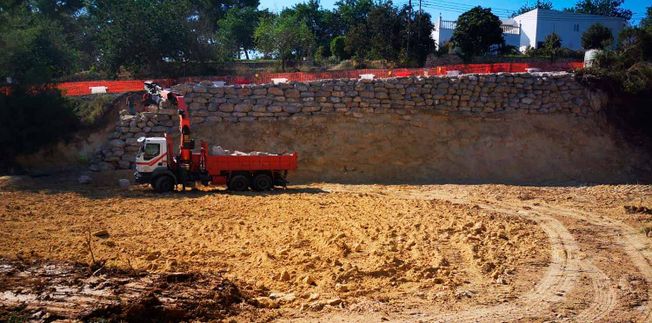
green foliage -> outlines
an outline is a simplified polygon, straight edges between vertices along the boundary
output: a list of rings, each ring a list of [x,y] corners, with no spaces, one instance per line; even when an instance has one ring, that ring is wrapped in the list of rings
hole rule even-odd
[[[248,51],[254,48],[253,34],[257,25],[259,13],[255,7],[246,7],[242,8],[234,7],[227,11],[223,19],[218,21],[218,30],[216,38],[220,48],[227,57],[239,57],[240,52],[243,51],[249,60]]]
[[[406,6],[399,10],[390,3],[384,3],[373,6],[369,11],[366,18],[355,24],[346,34],[345,50],[353,55],[360,62],[367,60],[388,60],[403,66],[423,65],[428,54],[433,53],[436,47],[434,41],[429,37],[433,26],[427,13],[420,15],[412,13]]]
[[[15,88],[9,96],[0,93],[0,124],[4,125],[0,129],[0,165],[9,166],[17,155],[32,153],[43,147],[69,137],[80,125],[74,111],[74,106],[57,91],[49,90],[30,92],[25,91],[20,88]]]
[[[504,56],[515,55],[520,55],[520,52],[517,47],[512,45],[502,44],[499,48],[499,54]]]
[[[611,94],[614,104],[613,113],[614,119],[628,131],[635,130],[637,134],[644,134],[652,138],[652,109],[648,108],[652,106],[652,31],[642,28],[625,28],[618,37],[618,45],[615,50],[605,50],[600,53],[593,62],[592,67],[587,69],[578,71],[576,75],[578,80],[593,88],[600,88]]]
[[[462,58],[467,62],[471,60],[473,56],[486,54],[492,45],[501,45],[504,41],[501,26],[502,22],[497,16],[493,14],[489,8],[484,8],[477,6],[459,16],[457,22],[451,41],[460,49]]]
[[[535,9],[544,9],[549,10],[553,9],[553,5],[551,1],[545,1],[537,0],[535,4],[530,6],[531,5],[526,4],[522,5],[519,9],[512,13],[511,18],[512,16],[512,18],[517,16]]]
[[[620,8],[624,1],[625,0],[580,0],[574,7],[568,8],[564,10],[577,13],[617,17],[623,18],[627,20],[631,19],[632,15],[631,10]]]
[[[314,35],[317,46],[321,46],[325,50],[321,54],[324,58],[333,55],[330,51],[330,40],[334,37],[342,34],[343,26],[336,11],[327,10],[321,7],[318,0],[308,0],[307,2],[297,4],[290,9],[284,10],[282,14],[289,14],[294,15],[300,20],[306,23],[310,30]]]
[[[542,48],[544,54],[550,57],[551,61],[555,60],[559,53],[561,48],[561,38],[554,32],[545,37]]]
[[[116,94],[100,94],[87,97],[70,97],[66,99],[80,122],[81,126],[91,126],[97,123],[110,107],[116,98]]]
[[[633,27],[635,28],[626,28],[619,34],[617,47],[620,52],[620,55],[624,65],[632,65],[640,61],[652,61],[652,31],[647,31],[644,29]]]
[[[23,84],[35,84],[47,82],[53,78],[62,76],[72,72],[77,52],[68,46],[65,38],[63,29],[59,23],[36,14],[26,4],[18,4],[8,10],[0,11],[0,44],[2,48],[0,52],[0,76],[11,77],[15,82]]]
[[[163,72],[165,63],[182,62],[192,60],[203,61],[214,55],[208,44],[203,42],[193,33],[191,21],[186,18],[191,15],[191,4],[189,0],[176,1],[172,0],[141,0],[127,1],[95,0],[89,9],[98,30],[96,35],[102,62],[109,71],[116,72],[123,66],[134,73],[157,74]]]
[[[210,35],[214,35],[218,30],[219,21],[225,17],[230,9],[235,8],[247,8],[245,7],[257,8],[259,4],[259,0],[222,0],[218,1],[204,0],[189,0],[186,2],[190,7],[188,11],[179,12],[179,14],[185,15],[184,19],[188,20],[191,27],[200,37],[210,39]],[[163,0],[156,0],[162,2]]]
[[[348,58],[348,54],[345,49],[346,43],[346,37],[344,36],[338,36],[334,38],[333,38],[330,43],[330,52],[340,60],[342,60]]]
[[[550,34],[544,39],[543,48],[544,48],[549,51],[561,48],[561,38],[554,32]]]
[[[610,29],[601,24],[597,23],[588,28],[586,32],[583,33],[581,39],[583,49],[603,49],[609,47],[613,41],[613,36]]]
[[[312,55],[315,43],[315,39],[306,23],[295,16],[291,14],[283,14],[273,17],[266,17],[261,20],[254,34],[255,42],[258,49],[266,55],[275,57],[281,60],[282,64],[282,69],[285,70],[286,63],[289,59],[296,58],[301,58]]]
[[[366,20],[370,12],[375,6],[373,0],[341,0],[336,3],[336,13],[340,21],[339,27],[340,26],[339,34],[346,34],[359,23]]]
[[[647,7],[646,11],[646,15],[640,22],[640,27],[648,32],[652,34],[652,5],[651,7]]]
[[[409,43],[408,64],[402,64],[405,66],[423,66],[428,55],[436,51],[436,45],[430,36],[431,33],[434,28],[430,14],[426,13],[419,14],[415,12],[410,16],[406,8],[404,7],[400,16],[402,19],[409,20],[412,26],[409,33],[406,37]]]

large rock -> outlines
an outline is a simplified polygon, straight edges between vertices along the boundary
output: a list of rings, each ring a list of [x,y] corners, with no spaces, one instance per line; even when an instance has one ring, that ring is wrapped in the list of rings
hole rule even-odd
[[[128,189],[130,185],[130,181],[127,179],[119,179],[118,184],[121,189]]]

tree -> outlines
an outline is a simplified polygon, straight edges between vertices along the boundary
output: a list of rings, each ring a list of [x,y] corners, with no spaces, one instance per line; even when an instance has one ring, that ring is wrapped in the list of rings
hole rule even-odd
[[[646,11],[646,15],[640,22],[640,27],[643,29],[647,30],[648,33],[652,34],[652,7],[647,7]]]
[[[164,65],[170,63],[179,62],[204,61],[215,56],[210,43],[196,34],[192,27],[192,20],[187,19],[191,12],[191,6],[189,0],[138,0],[128,1],[94,0],[89,8],[96,30],[96,37],[102,63],[110,72],[116,72],[122,66],[134,72],[148,74],[162,74]]]
[[[0,11],[0,44],[2,48],[0,52],[0,76],[9,77],[19,84],[28,85],[48,83],[53,79],[72,73],[74,69],[77,52],[69,46],[65,36],[65,32],[59,23],[33,11],[26,3],[22,3]]]
[[[274,56],[281,59],[282,69],[285,70],[287,61],[293,57],[298,58],[305,57],[312,54],[315,43],[315,38],[306,23],[295,16],[290,14],[282,14],[274,17],[266,17],[262,18],[254,33],[254,37],[257,48],[266,55]]]
[[[346,35],[346,45],[345,50],[355,56],[360,63],[366,59],[378,60],[383,59],[393,61],[398,60],[403,39],[401,37],[402,26],[405,22],[399,16],[398,10],[389,3],[374,5],[367,14],[366,18],[361,20],[351,27],[349,29]]]
[[[0,94],[0,137],[0,170],[12,165],[16,156],[33,153],[45,146],[55,143],[61,139],[67,139],[79,126],[79,121],[74,112],[72,104],[56,90],[46,89],[39,89],[35,92],[33,88],[14,87],[10,95]]]
[[[39,1],[6,1],[0,4],[0,72],[3,82],[6,76],[13,80],[8,94],[0,93],[0,168],[0,172],[14,165],[16,155],[33,153],[42,147],[55,143],[58,139],[67,138],[80,125],[74,113],[72,104],[57,91],[46,86],[55,79],[74,72],[77,51],[69,45],[68,35],[63,27],[63,23],[45,7],[41,11],[37,6]],[[59,5],[63,6],[66,2],[62,1]]]
[[[234,7],[228,10],[224,18],[218,21],[218,30],[216,38],[220,46],[222,46],[226,53],[239,56],[241,51],[243,51],[247,60],[249,59],[248,51],[254,48],[253,34],[257,25],[259,14],[256,8],[252,7],[246,7],[242,8]]]
[[[632,16],[631,10],[620,8],[624,1],[625,0],[580,0],[574,7],[565,9],[565,10],[577,13],[598,15],[623,18],[626,20],[630,20]]]
[[[339,35],[347,34],[352,28],[356,28],[361,22],[366,21],[369,13],[375,6],[373,0],[340,0],[335,3],[336,8],[335,12],[338,17],[340,30],[339,31]]]
[[[296,4],[295,6],[290,9],[286,9],[282,14],[290,14],[294,15],[299,19],[305,22],[311,31],[315,35],[317,47],[321,46],[324,51],[321,55],[330,56],[330,42],[332,38],[341,34],[341,24],[338,20],[338,16],[333,12],[322,8],[318,0],[308,0],[308,2]]]
[[[398,17],[403,21],[409,19],[411,28],[409,35],[407,32],[407,24],[402,24],[402,33],[409,43],[410,51],[406,53],[407,55],[407,61],[405,65],[416,66],[423,66],[428,55],[436,51],[436,46],[435,41],[431,38],[431,33],[434,28],[430,14],[426,13],[420,13],[414,12],[410,15],[410,10],[405,6]]]
[[[346,39],[346,37],[342,36],[337,36],[331,40],[330,47],[330,52],[340,60],[344,59],[347,57],[347,53],[345,49]]]
[[[369,40],[368,44],[369,48],[368,53],[368,58],[373,59],[397,60],[400,52],[401,44],[401,19],[397,9],[388,2],[381,5],[374,6],[372,10],[368,13],[367,22],[367,35],[361,35]]]
[[[611,45],[613,40],[613,36],[610,30],[605,26],[601,24],[597,23],[588,28],[586,32],[583,33],[581,39],[583,48],[588,50],[589,49],[603,49]]]
[[[180,14],[185,15],[187,20],[191,23],[192,29],[201,35],[215,35],[218,29],[218,23],[227,13],[231,8],[238,8],[240,9],[248,7],[257,8],[259,5],[259,0],[222,0],[218,1],[206,0],[189,0],[188,4],[189,6],[188,10],[181,11]]]
[[[455,30],[451,39],[454,45],[460,49],[462,58],[467,62],[471,60],[473,56],[486,54],[492,45],[501,45],[504,41],[501,26],[502,22],[497,16],[493,14],[489,8],[484,8],[477,6],[459,16]]]
[[[556,56],[557,56],[561,47],[561,38],[554,32],[550,34],[544,39],[544,42],[542,48],[545,54],[550,56],[550,61],[554,61]]]
[[[512,18],[517,16],[535,9],[540,9],[551,10],[553,9],[553,5],[551,1],[542,0],[537,0],[535,4],[531,6],[527,4],[522,5],[519,9],[512,13],[511,16]]]
[[[399,10],[388,2],[374,5],[368,13],[366,18],[355,24],[346,34],[346,50],[359,60],[370,59],[378,60],[382,59],[395,62],[402,66],[423,64],[428,54],[434,52],[436,46],[430,35],[433,26],[429,14],[419,14],[412,12],[406,5]]]
[[[617,48],[623,61],[623,65],[630,66],[637,62],[646,61],[652,61],[652,34],[644,29],[635,27],[624,28],[619,35]]]

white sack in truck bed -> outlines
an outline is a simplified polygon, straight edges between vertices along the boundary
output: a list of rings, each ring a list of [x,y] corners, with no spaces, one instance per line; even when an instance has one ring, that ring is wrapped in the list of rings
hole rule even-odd
[[[224,156],[275,156],[279,156],[280,154],[265,152],[261,152],[255,151],[247,153],[235,150],[233,151],[224,149],[220,146],[212,146],[210,152],[211,155]]]

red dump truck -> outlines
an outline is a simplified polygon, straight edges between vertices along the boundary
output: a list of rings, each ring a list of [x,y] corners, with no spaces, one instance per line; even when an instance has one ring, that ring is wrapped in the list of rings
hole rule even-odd
[[[145,89],[144,104],[160,104],[166,101],[178,108],[180,137],[179,154],[174,155],[174,142],[171,136],[159,137],[143,137],[138,139],[141,147],[136,157],[136,167],[135,178],[137,183],[148,183],[158,192],[170,192],[181,186],[184,191],[187,186],[193,187],[197,182],[207,185],[226,185],[229,190],[238,191],[244,191],[250,189],[257,191],[271,190],[276,186],[286,187],[288,171],[297,169],[297,153],[266,154],[227,154],[213,155],[209,153],[208,144],[204,142],[200,143],[199,151],[195,151],[195,142],[191,135],[189,110],[184,100],[183,96],[163,89],[155,83],[145,82]]]

